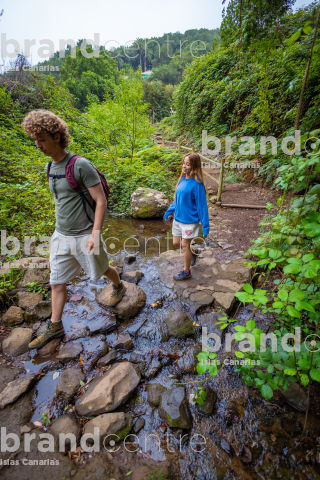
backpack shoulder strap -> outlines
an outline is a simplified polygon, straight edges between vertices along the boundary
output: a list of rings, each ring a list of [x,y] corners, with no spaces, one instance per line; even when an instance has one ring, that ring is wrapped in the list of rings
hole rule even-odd
[[[50,170],[52,164],[52,160],[48,162],[46,172],[48,182],[49,182],[49,178]]]
[[[77,159],[82,157],[80,156],[82,155],[73,155],[68,161],[65,169],[66,179],[68,183],[72,189],[79,189],[79,186],[75,178],[74,173],[74,165]]]

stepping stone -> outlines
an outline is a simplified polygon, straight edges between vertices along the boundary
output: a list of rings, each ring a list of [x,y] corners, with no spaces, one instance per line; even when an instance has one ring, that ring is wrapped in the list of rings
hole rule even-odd
[[[235,293],[241,290],[242,286],[242,283],[241,285],[235,282],[228,280],[222,279],[218,279],[214,284],[214,288],[216,292],[233,293]]]
[[[60,434],[67,436],[65,440],[65,453],[70,450],[71,450],[72,446],[68,435],[74,435],[77,443],[80,438],[80,428],[76,421],[75,415],[69,413],[68,414],[64,414],[60,416],[55,420],[50,428],[50,432],[58,439]],[[76,444],[75,447],[76,449]]]
[[[144,427],[145,423],[145,419],[144,419],[140,417],[140,418],[137,419],[133,426],[133,433],[136,434]]]
[[[116,318],[113,314],[111,317],[101,316],[98,317],[88,322],[88,326],[87,327],[89,330],[90,335],[96,335],[94,334],[109,332],[113,330],[117,327],[117,322]]]
[[[168,342],[169,338],[168,332],[167,331],[163,325],[153,325],[144,328],[141,330],[139,336],[145,338],[152,342],[157,342],[159,345],[159,343]]]
[[[41,293],[23,292],[18,292],[17,297],[18,297],[18,301],[17,302],[20,307],[26,310],[27,309],[36,305],[43,299],[43,295]]]
[[[130,358],[130,362],[138,364],[144,361],[145,359],[145,354],[142,353],[137,351],[135,351],[131,353]]]
[[[7,326],[11,327],[22,323],[24,319],[23,312],[22,308],[14,306],[11,306],[3,316],[2,319],[2,323],[6,326]]]
[[[205,401],[203,405],[201,405],[197,404],[197,408],[198,412],[204,415],[211,415],[213,411],[213,409],[217,399],[217,393],[211,389],[207,384],[203,388],[207,396]]]
[[[18,356],[23,354],[27,352],[30,341],[31,342],[33,331],[28,328],[24,328],[18,327],[11,331],[8,337],[3,340],[2,345],[2,351],[7,355],[14,356]]]
[[[74,359],[78,357],[83,350],[83,346],[82,343],[67,343],[61,348],[56,358],[59,361],[63,362],[67,362]]]
[[[177,388],[172,388],[161,394],[160,403],[158,410],[160,418],[170,427],[177,427],[187,429],[191,429],[193,421],[189,406],[185,394],[185,389],[182,387],[175,387]]]
[[[114,410],[124,403],[131,395],[141,380],[141,375],[137,366],[129,362],[123,362],[114,364],[102,377],[96,377],[89,385],[89,387],[85,394],[77,400],[75,404],[77,413],[86,416],[92,416],[110,412]]]
[[[60,377],[56,390],[56,395],[64,399],[69,403],[72,401],[75,394],[80,387],[80,381],[85,381],[85,375],[80,369],[72,368],[68,368],[63,371]]]
[[[134,263],[136,260],[136,256],[132,255],[129,255],[124,258],[124,262],[128,264]]]
[[[85,343],[85,349],[84,354],[87,354],[88,360],[89,358],[89,363],[87,369],[88,372],[92,371],[92,369],[96,366],[99,359],[105,356],[109,351],[109,345],[104,340],[104,336],[102,335],[99,337],[91,337],[90,340]],[[92,350],[94,350],[92,354]]]
[[[146,379],[150,379],[154,377],[158,372],[161,369],[162,365],[160,361],[159,361],[157,357],[154,357],[149,363],[146,367],[144,371],[144,375]]]
[[[125,438],[130,432],[132,428],[133,424],[133,418],[130,414],[122,412],[114,412],[100,415],[93,419],[88,421],[85,425],[84,434],[94,434],[94,429],[99,427],[99,435],[100,443],[103,443],[105,437],[110,436],[109,440],[112,441],[117,442]],[[106,440],[105,447],[109,447],[109,444]]]
[[[216,325],[220,318],[225,317],[225,314],[224,314],[220,312],[210,312],[197,317],[198,322],[201,326],[202,327],[206,327],[207,329],[207,335],[214,333],[220,337],[222,343],[225,333],[226,329],[221,330],[220,327],[222,325]]]
[[[56,351],[61,342],[61,339],[59,338],[55,339],[54,339],[49,342],[43,347],[42,348],[37,350],[37,352],[40,356],[44,357],[50,355]]]
[[[97,295],[96,300],[101,306],[111,311],[118,317],[121,319],[128,319],[138,315],[145,305],[146,303],[146,294],[141,288],[134,284],[123,281],[124,284],[127,290],[124,296],[121,300],[116,307],[112,308],[107,303],[112,291],[112,285],[111,283],[108,285]]]
[[[287,403],[298,410],[298,411],[305,412],[307,408],[307,396],[302,388],[298,384],[293,382],[289,382],[289,386],[288,390],[284,390],[283,388],[279,386],[280,393]]]
[[[121,278],[123,280],[127,281],[127,282],[136,284],[139,283],[144,276],[145,275],[141,272],[137,271],[131,271],[133,272],[128,272],[122,273]]]
[[[216,292],[215,295],[215,303],[219,306],[221,307],[228,313],[231,309],[233,305],[235,300],[234,293],[228,293]]]
[[[27,392],[32,388],[33,388],[38,381],[42,376],[35,374],[28,376],[19,378],[7,384],[0,394],[0,409],[4,408],[8,405],[13,403],[23,394]]]
[[[182,338],[191,335],[195,335],[195,331],[192,322],[187,314],[183,312],[179,311],[172,311],[168,316],[166,322],[167,327],[169,335],[178,338]]]
[[[34,323],[36,322],[45,320],[51,317],[52,311],[52,306],[51,301],[42,301],[37,304],[28,308],[25,312],[24,317],[25,321],[28,323]]]
[[[161,394],[166,391],[166,388],[162,385],[158,383],[153,383],[155,384],[149,384],[148,387],[148,402],[152,404],[153,405],[158,406],[160,403]]]
[[[122,349],[129,350],[133,348],[134,348],[134,346],[131,338],[129,334],[127,333],[121,333],[116,335],[115,339],[113,340],[111,344],[113,348],[118,349]],[[108,337],[107,340],[108,342]]]
[[[97,365],[99,368],[104,367],[110,364],[117,359],[117,352],[116,350],[112,350],[104,356],[98,360]]]
[[[199,362],[199,361],[196,357],[202,350],[202,346],[203,345],[199,344],[191,347],[188,347],[181,357],[178,359],[177,364],[179,368],[183,374],[197,374],[196,367]]]

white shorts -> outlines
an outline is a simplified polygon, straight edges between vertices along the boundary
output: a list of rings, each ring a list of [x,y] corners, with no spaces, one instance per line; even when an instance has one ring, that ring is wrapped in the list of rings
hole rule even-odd
[[[198,223],[188,224],[182,223],[175,220],[173,220],[172,231],[172,235],[174,236],[181,237],[184,239],[190,239],[198,237],[199,233],[199,221]]]
[[[66,236],[55,231],[52,236],[51,240],[50,257],[50,284],[54,285],[66,283],[70,281],[80,274],[81,268],[90,276],[92,280],[99,280],[109,267],[109,263],[106,246],[101,235],[101,245],[98,253],[94,254],[94,249],[89,253],[87,249],[89,239],[91,235],[73,236]]]

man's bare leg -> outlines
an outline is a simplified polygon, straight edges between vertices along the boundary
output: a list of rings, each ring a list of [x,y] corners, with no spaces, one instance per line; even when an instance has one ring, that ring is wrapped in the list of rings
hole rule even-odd
[[[57,285],[51,285],[52,299],[52,311],[51,322],[54,323],[60,320],[61,320],[62,315],[63,311],[67,298],[67,291],[66,284],[59,284]]]
[[[110,266],[109,267],[105,273],[103,274],[117,287],[118,287],[120,283],[120,279],[118,271],[114,267]]]

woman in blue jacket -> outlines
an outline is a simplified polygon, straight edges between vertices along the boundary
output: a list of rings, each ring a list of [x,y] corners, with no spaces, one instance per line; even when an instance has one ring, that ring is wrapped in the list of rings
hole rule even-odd
[[[199,155],[195,153],[191,153],[184,157],[182,164],[182,172],[177,184],[174,201],[164,215],[164,219],[168,219],[170,215],[174,214],[173,227],[172,226],[173,242],[174,246],[183,249],[184,257],[184,270],[174,275],[174,280],[184,280],[191,277],[190,267],[195,264],[198,252],[192,253],[190,246],[192,239],[197,238],[199,233],[199,222],[201,222],[204,237],[209,234],[209,226],[208,209],[201,165],[201,160]]]

